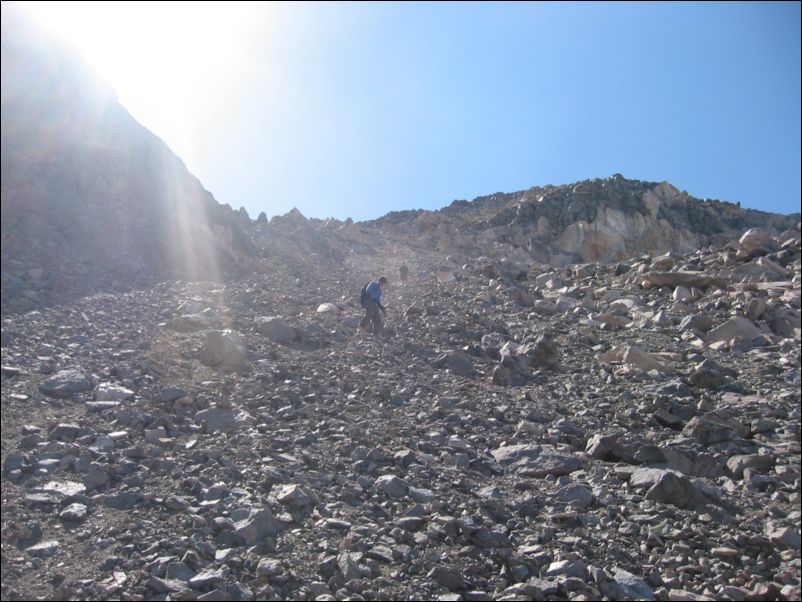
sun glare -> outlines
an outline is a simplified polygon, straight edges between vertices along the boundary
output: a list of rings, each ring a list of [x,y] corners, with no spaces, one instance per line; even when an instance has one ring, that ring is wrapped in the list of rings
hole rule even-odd
[[[265,4],[228,2],[21,2],[23,6],[43,25],[78,48],[85,58],[115,90],[119,100],[138,121],[162,138],[190,165],[202,135],[197,128],[211,127],[215,115],[225,109],[226,98],[232,88],[242,85],[249,70],[250,46],[257,41],[257,32],[267,24]]]

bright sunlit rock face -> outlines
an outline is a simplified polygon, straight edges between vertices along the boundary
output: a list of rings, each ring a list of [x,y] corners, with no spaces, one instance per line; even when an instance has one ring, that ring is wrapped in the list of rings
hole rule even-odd
[[[249,252],[232,208],[219,205],[164,142],[136,121],[116,100],[110,88],[101,82],[75,51],[43,34],[28,17],[3,3],[2,34],[2,180],[3,305],[27,310],[37,301],[74,296],[117,287],[143,286],[167,278],[217,281],[245,266]]]
[[[21,2],[21,6],[34,16],[43,26],[75,46],[116,91],[119,101],[139,122],[162,138],[191,168],[201,136],[191,124],[216,121],[198,119],[199,114],[212,115],[225,110],[231,87],[241,85],[249,69],[249,47],[257,41],[256,30],[258,25],[263,32],[268,18],[266,5],[232,2],[219,3],[159,2]]]

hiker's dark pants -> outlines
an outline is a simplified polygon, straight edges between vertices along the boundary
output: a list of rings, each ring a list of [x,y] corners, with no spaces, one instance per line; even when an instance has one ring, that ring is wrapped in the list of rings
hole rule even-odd
[[[366,313],[360,324],[360,328],[367,331],[370,323],[372,320],[372,331],[374,335],[380,334],[382,327],[382,320],[379,307],[375,299],[370,298],[365,301],[364,305]]]

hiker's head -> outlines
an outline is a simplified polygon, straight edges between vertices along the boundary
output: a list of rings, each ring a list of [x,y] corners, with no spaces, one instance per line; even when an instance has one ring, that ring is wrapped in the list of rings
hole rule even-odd
[[[379,278],[378,283],[382,289],[383,288],[388,284],[387,278],[383,276]]]

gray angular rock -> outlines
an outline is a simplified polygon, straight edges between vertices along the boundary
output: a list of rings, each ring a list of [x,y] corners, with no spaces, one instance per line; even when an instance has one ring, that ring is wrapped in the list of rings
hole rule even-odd
[[[655,593],[653,588],[643,579],[619,567],[614,567],[612,572],[613,582],[607,583],[604,589],[605,594],[612,599],[655,600]]]
[[[275,536],[283,530],[282,526],[274,517],[268,506],[260,508],[254,508],[250,509],[247,517],[240,520],[235,523],[234,533],[240,545],[249,546],[264,542],[266,538]]]
[[[722,424],[718,422],[701,417],[694,417],[683,429],[683,434],[696,439],[705,446],[708,446],[716,444],[739,439],[740,435],[736,429],[727,424]]]
[[[39,385],[39,390],[46,395],[59,398],[70,398],[73,394],[88,391],[92,389],[92,385],[83,373],[78,369],[66,369],[57,373],[52,377],[46,380]]]
[[[728,471],[736,478],[742,478],[745,469],[750,469],[754,472],[763,473],[768,473],[775,464],[775,458],[773,455],[751,454],[745,455],[738,455],[730,457],[726,463]]]
[[[219,432],[228,432],[247,427],[251,424],[255,423],[255,419],[245,412],[228,409],[216,408],[210,408],[196,413],[195,418],[195,422],[203,426],[205,432],[210,433]]]
[[[728,341],[732,339],[739,339],[747,341],[751,341],[760,337],[763,335],[762,331],[756,327],[752,321],[742,317],[736,316],[719,325],[708,332],[708,342],[724,341]]]
[[[468,355],[458,352],[448,352],[431,363],[435,367],[449,370],[455,374],[469,378],[473,377],[475,373],[473,363]]]
[[[32,556],[41,558],[53,556],[59,553],[61,547],[59,542],[54,540],[47,541],[44,541],[29,547],[24,550]]]
[[[87,506],[79,503],[73,503],[64,508],[59,514],[59,518],[66,521],[77,522],[85,520],[87,513]]]
[[[100,383],[97,388],[95,397],[96,401],[120,401],[129,399],[133,397],[134,392],[122,386],[111,383]]]
[[[578,484],[568,485],[558,490],[555,495],[556,499],[572,506],[583,512],[590,506],[594,498],[592,491],[587,486]]]
[[[693,484],[687,477],[664,471],[656,477],[656,480],[646,492],[645,499],[674,505],[680,508],[694,509],[709,501]]]
[[[383,475],[374,481],[374,487],[388,495],[397,498],[401,498],[406,497],[409,491],[409,484],[404,480],[392,475]]]
[[[287,344],[297,339],[298,335],[295,329],[288,324],[282,318],[275,316],[261,316],[256,319],[255,324],[255,328],[257,332],[265,336],[272,341],[281,344]]]
[[[199,353],[199,360],[209,366],[232,370],[239,370],[247,367],[247,352],[245,342],[240,335],[230,330],[212,331],[207,334],[205,342]]]
[[[453,592],[465,591],[468,587],[466,581],[461,577],[457,571],[449,567],[443,566],[436,566],[428,572],[427,577],[442,586]]]
[[[783,549],[800,550],[801,541],[799,530],[789,526],[777,527],[772,529],[767,532],[767,536],[771,542]]]

